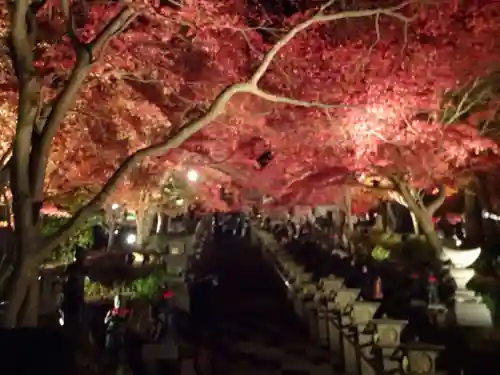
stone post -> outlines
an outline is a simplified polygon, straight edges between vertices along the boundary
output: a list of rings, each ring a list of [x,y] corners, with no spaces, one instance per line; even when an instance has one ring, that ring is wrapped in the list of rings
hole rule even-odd
[[[402,367],[405,375],[437,375],[436,366],[436,360],[439,355],[445,348],[440,346],[422,343],[412,343],[403,345],[403,348],[405,355],[402,360]]]
[[[345,374],[358,374],[357,358],[356,351],[352,345],[348,345],[350,341],[356,340],[356,335],[354,323],[352,315],[352,307],[357,298],[359,297],[360,289],[343,288],[339,290],[335,298],[335,302],[339,311],[340,325],[339,324],[342,349],[343,353],[343,361]]]
[[[388,319],[384,318],[385,319],[376,319],[372,321],[375,326],[375,335],[376,347],[378,350],[378,361],[385,374],[399,369],[400,365],[398,361],[394,360],[393,355],[400,346],[401,333],[408,323],[408,321],[404,320]]]
[[[348,374],[353,373],[359,373],[363,375],[375,375],[375,370],[371,364],[372,358],[371,351],[374,342],[373,337],[373,332],[368,326],[381,303],[377,302],[357,301],[353,303],[351,312],[352,326],[349,332],[354,334],[347,336],[343,335],[344,358],[346,365],[346,371]],[[354,362],[353,364],[348,366],[349,362]],[[353,368],[348,372],[348,368]]]
[[[317,286],[313,283],[309,282],[307,283],[301,284],[300,289],[297,294],[295,300],[297,303],[297,314],[305,323],[306,327],[311,328],[312,324],[310,322],[312,320],[316,321],[313,298],[317,290]],[[314,332],[310,332],[312,339],[316,333],[317,336],[317,328]]]
[[[300,283],[300,279],[303,278],[302,274],[305,274],[305,271],[294,263],[289,263],[285,269],[285,276],[287,279],[289,286],[289,290],[288,297],[292,302],[295,297],[295,290]]]
[[[336,294],[339,289],[341,289],[344,283],[344,279],[329,277],[324,279],[320,280],[320,292],[318,298],[317,306],[318,322],[317,321],[318,329],[318,340],[320,345],[325,347],[329,347],[329,320],[328,303],[333,301]]]
[[[342,346],[342,338],[341,334],[342,328],[342,324],[341,317],[351,303],[352,304],[358,297],[361,289],[354,289],[342,288],[337,291],[333,301],[327,302],[328,321],[328,325],[329,347],[330,351],[341,356]]]
[[[311,284],[310,280],[312,279],[312,273],[301,273],[294,274],[293,280],[291,283],[292,287],[291,288],[291,295],[293,302],[294,306],[294,310],[297,316],[302,317],[304,316],[303,305],[303,297],[306,296],[301,294],[304,284]]]
[[[381,303],[377,302],[357,301],[353,305],[352,316],[353,322],[357,327],[357,342],[359,346],[361,354],[368,356],[370,355],[371,346],[373,345],[373,331],[370,330],[368,326],[379,307]]]
[[[454,267],[450,269],[451,275],[454,279],[457,286],[455,297],[454,315],[457,325],[465,327],[493,327],[493,320],[490,310],[483,301],[481,297],[476,296],[474,292],[467,289],[467,284],[474,276],[475,272],[473,269]]]

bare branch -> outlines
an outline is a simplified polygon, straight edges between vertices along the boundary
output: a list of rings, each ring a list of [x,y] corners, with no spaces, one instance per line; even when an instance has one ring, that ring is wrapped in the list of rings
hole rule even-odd
[[[257,85],[269,68],[272,62],[280,51],[298,34],[312,26],[319,23],[324,23],[346,19],[365,18],[380,15],[384,15],[398,19],[405,23],[413,21],[411,20],[413,19],[396,12],[407,6],[408,2],[394,7],[388,8],[381,8],[352,11],[348,11],[331,14],[324,14],[324,11],[334,2],[330,1],[325,4],[315,16],[295,26],[278,41],[265,55],[263,61],[252,76],[250,82]]]
[[[0,160],[0,188],[1,190],[2,186],[6,186],[9,180],[10,176],[10,168],[12,161],[12,153],[13,149],[12,144],[11,144],[1,157]]]
[[[81,48],[82,44],[77,34],[73,15],[71,10],[70,1],[72,0],[61,0],[61,7],[64,15],[66,19],[66,30],[68,35],[76,51]]]
[[[10,145],[0,158],[0,171],[8,164],[12,154],[12,145]]]
[[[98,51],[100,54],[110,39],[117,34],[135,18],[137,14],[131,7],[125,6],[107,25],[89,46],[85,46],[75,40],[77,44],[77,60],[69,78],[63,90],[59,94],[44,125],[39,145],[34,145],[32,160],[34,164],[33,170],[35,174],[32,179],[32,194],[39,195],[43,194],[43,185],[52,142],[67,112],[75,102],[77,94],[82,84],[87,77],[91,69],[93,62],[93,51]],[[42,197],[35,197],[39,199]]]
[[[30,179],[29,176],[29,155],[32,138],[32,134],[37,118],[40,99],[40,83],[37,77],[34,65],[35,58],[32,41],[29,28],[30,0],[20,0],[13,2],[10,6],[11,25],[10,42],[10,48],[15,70],[19,85],[18,116],[16,126],[16,133],[13,142],[13,155],[12,160],[15,165],[13,179],[20,196],[29,196]]]
[[[15,69],[19,80],[23,81],[29,78],[34,71],[34,56],[26,22],[26,18],[29,11],[29,0],[20,0],[15,2],[15,5],[12,5],[13,9],[11,16],[11,42]]]
[[[248,93],[252,94],[270,102],[285,104],[302,107],[310,108],[329,109],[343,107],[349,107],[344,104],[340,103],[334,104],[323,103],[315,101],[308,101],[296,99],[291,98],[270,93],[260,89],[261,88],[252,88]]]
[[[137,11],[130,6],[125,6],[105,27],[90,44],[92,49],[93,50],[102,53],[105,48],[107,44],[114,36],[118,35],[122,32],[135,20],[138,15]]]
[[[444,185],[440,185],[438,188],[439,191],[437,196],[435,198],[426,208],[431,217],[444,202],[446,198],[446,190]]]

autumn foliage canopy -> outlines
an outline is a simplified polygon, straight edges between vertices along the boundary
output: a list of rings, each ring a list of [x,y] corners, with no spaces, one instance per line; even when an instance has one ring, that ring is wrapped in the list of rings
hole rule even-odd
[[[485,150],[491,150],[488,161],[495,166],[496,144],[480,134],[477,126],[490,115],[493,108],[483,105],[479,115],[470,113],[469,101],[445,101],[446,93],[471,84],[476,78],[486,76],[500,66],[500,3],[490,0],[443,0],[429,4],[412,2],[398,10],[397,16],[383,14],[315,24],[295,36],[279,51],[258,86],[270,95],[235,94],[222,115],[179,147],[162,156],[143,160],[139,172],[130,175],[118,192],[143,188],[157,181],[168,169],[196,167],[201,172],[200,193],[204,199],[219,200],[218,191],[221,184],[231,186],[243,200],[247,191],[255,189],[283,204],[320,204],[334,202],[342,193],[344,185],[355,185],[361,174],[389,176],[406,175],[414,185],[428,186],[441,182],[454,183],[456,174],[465,173],[484,161]],[[288,2],[282,8],[239,0],[186,0],[178,7],[167,1],[135,1],[139,15],[111,40],[103,56],[94,56],[95,62],[79,93],[76,105],[68,112],[53,144],[46,180],[46,193],[53,195],[85,186],[92,189],[103,185],[124,158],[137,149],[167,139],[188,121],[206,112],[212,101],[229,85],[248,79],[259,65],[264,54],[292,27],[312,17],[318,11],[318,1],[301,1],[293,10]],[[75,61],[72,36],[68,34],[62,1],[45,1],[40,11],[35,64],[46,102],[56,98],[66,83]],[[122,5],[119,1],[75,1],[71,2],[75,32],[81,42],[91,41]],[[0,62],[0,145],[5,151],[14,131],[17,100],[17,85],[12,64],[3,58]],[[9,31],[8,16],[2,7],[0,36],[6,37]],[[255,161],[265,151],[272,151],[272,161],[263,168]],[[360,8],[373,8],[369,1]],[[8,53],[6,42],[1,49]]]

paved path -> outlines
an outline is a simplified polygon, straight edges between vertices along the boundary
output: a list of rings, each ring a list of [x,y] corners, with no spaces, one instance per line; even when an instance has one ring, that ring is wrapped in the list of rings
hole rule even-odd
[[[296,375],[332,375],[330,360],[327,352],[309,343],[307,336],[302,332],[292,313],[292,306],[288,303],[281,281],[271,268],[263,259],[258,249],[253,248],[246,242],[233,238],[216,242],[215,267],[219,273],[220,281],[216,299],[216,304],[220,319],[220,328],[218,338],[221,343],[220,364],[218,375],[277,375],[281,374]]]

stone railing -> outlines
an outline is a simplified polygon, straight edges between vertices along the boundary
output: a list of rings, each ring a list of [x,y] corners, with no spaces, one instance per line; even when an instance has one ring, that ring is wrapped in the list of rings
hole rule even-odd
[[[477,248],[465,250],[461,249],[451,249],[444,246],[443,259],[448,260],[451,264],[449,270],[451,276],[454,280],[457,288],[455,292],[453,309],[441,309],[442,313],[453,319],[456,325],[464,327],[492,327],[493,324],[491,312],[480,296],[477,296],[475,292],[468,289],[467,284],[474,277],[475,273],[474,269],[470,268],[475,261],[479,258],[481,252],[481,248]]]
[[[439,346],[417,342],[404,344],[400,342],[401,333],[408,321],[387,318],[373,319],[380,303],[359,300],[360,290],[345,287],[343,279],[330,275],[316,282],[312,282],[312,275],[293,260],[291,256],[276,243],[268,233],[254,229],[253,234],[262,245],[266,258],[274,263],[286,286],[296,314],[304,323],[312,340],[322,347],[326,347],[332,354],[332,361],[336,370],[347,375],[370,375],[389,374],[414,375],[418,374],[435,375],[439,373],[436,369],[436,360],[445,348]]]

